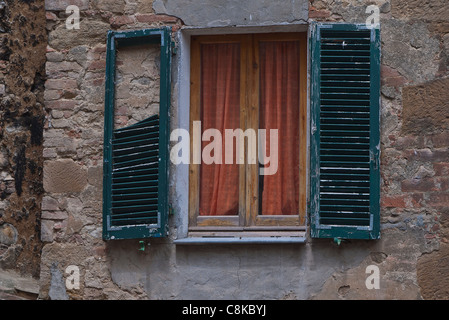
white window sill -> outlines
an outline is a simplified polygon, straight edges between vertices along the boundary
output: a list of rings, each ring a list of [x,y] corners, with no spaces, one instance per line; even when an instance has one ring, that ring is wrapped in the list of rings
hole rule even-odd
[[[177,245],[197,245],[220,244],[285,244],[292,243],[290,244],[305,243],[306,241],[306,236],[280,236],[278,237],[274,236],[269,237],[188,237],[176,240],[173,242]]]

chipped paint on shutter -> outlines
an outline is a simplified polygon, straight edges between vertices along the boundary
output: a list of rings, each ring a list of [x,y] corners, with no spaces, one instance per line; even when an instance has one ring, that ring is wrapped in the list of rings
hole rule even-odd
[[[379,101],[380,45],[378,29],[368,29],[365,25],[343,24],[324,24],[318,23],[313,25],[311,36],[312,53],[311,116],[311,231],[312,237],[325,238],[350,238],[379,239]]]

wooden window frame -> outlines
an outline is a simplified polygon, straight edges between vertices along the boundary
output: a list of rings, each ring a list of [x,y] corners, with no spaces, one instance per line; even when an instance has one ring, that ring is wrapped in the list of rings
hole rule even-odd
[[[200,113],[201,61],[200,50],[201,44],[212,43],[239,43],[241,52],[240,89],[240,128],[244,131],[248,129],[258,130],[259,124],[259,41],[278,41],[295,40],[300,41],[300,53],[298,58],[300,62],[300,105],[299,127],[300,133],[299,148],[300,156],[299,175],[300,182],[298,215],[269,215],[263,216],[258,214],[259,192],[258,186],[259,170],[258,164],[248,164],[246,160],[244,164],[239,164],[239,213],[235,216],[199,216],[200,164],[193,163],[193,141],[201,138],[190,135],[191,156],[189,168],[189,235],[204,236],[272,236],[274,231],[276,236],[281,235],[297,235],[299,231],[305,231],[307,199],[307,55],[307,32],[281,32],[274,33],[192,36],[191,41],[190,88],[190,132],[193,133],[193,121],[200,121]],[[245,159],[247,151],[245,147]]]

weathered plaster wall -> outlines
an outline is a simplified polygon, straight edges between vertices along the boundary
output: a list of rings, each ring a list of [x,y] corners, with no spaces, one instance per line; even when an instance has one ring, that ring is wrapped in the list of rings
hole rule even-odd
[[[405,1],[311,0],[307,11],[309,19],[327,21],[366,22],[366,5],[378,4],[381,14],[382,60],[382,135],[382,186],[381,205],[382,239],[378,241],[346,241],[339,246],[328,240],[308,240],[306,244],[286,245],[229,245],[181,246],[173,244],[173,239],[185,232],[187,183],[184,167],[170,168],[170,201],[175,213],[170,218],[170,237],[165,239],[150,239],[142,252],[138,240],[102,242],[101,237],[101,214],[103,113],[106,29],[134,29],[160,25],[173,25],[175,32],[184,24],[195,27],[224,26],[250,23],[242,19],[238,6],[212,8],[197,10],[196,5],[179,7],[174,0],[75,1],[81,10],[80,30],[66,30],[65,25],[67,0],[46,0],[48,39],[45,92],[45,108],[47,119],[44,131],[44,181],[45,195],[42,202],[42,231],[41,298],[67,297],[74,299],[259,299],[413,299],[447,297],[443,279],[448,278],[447,265],[440,265],[440,259],[447,259],[449,165],[448,136],[446,129],[447,100],[443,88],[447,86],[449,26],[438,10],[447,10],[444,1],[432,8]],[[183,39],[173,62],[173,101],[171,111],[171,129],[186,125],[188,112],[179,100],[188,97],[185,82],[188,39]],[[291,12],[269,9],[270,19],[266,21],[266,14],[254,15],[253,24],[301,23],[304,18],[304,1],[288,2],[294,6]],[[70,265],[79,266],[81,274],[80,288],[65,292],[63,282],[65,268]],[[378,265],[381,274],[380,289],[368,290],[365,285],[367,265]],[[424,111],[427,106],[440,111],[440,116]],[[241,5],[247,9],[259,2],[250,1]],[[129,106],[119,116],[128,116]],[[421,112],[418,118],[413,110]]]
[[[41,244],[40,239],[40,206],[43,192],[42,183],[42,151],[44,114],[43,110],[44,96],[46,30],[45,11],[43,1],[18,1],[6,0],[0,2],[0,269],[12,269],[22,274],[38,277],[39,273]]]

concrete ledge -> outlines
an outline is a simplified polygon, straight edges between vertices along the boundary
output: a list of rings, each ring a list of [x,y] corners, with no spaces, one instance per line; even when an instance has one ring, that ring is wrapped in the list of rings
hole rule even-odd
[[[309,1],[305,0],[276,1],[270,0],[230,0],[226,1],[216,0],[202,0],[190,1],[187,5],[185,0],[153,0],[153,8],[156,14],[163,14],[177,17],[183,20],[184,24],[188,26],[202,26],[206,27],[223,26],[248,25],[258,25],[280,23],[308,22]]]
[[[299,237],[189,237],[181,239],[175,240],[174,243],[178,245],[197,245],[220,244],[270,244],[305,243],[307,238],[298,236]]]

